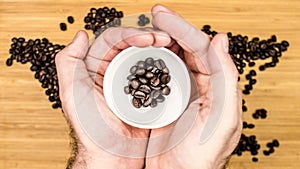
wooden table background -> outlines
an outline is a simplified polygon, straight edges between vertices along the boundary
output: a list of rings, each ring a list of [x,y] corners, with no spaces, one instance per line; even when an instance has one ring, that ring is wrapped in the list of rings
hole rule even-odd
[[[102,7],[106,5],[124,11],[125,15],[149,11],[152,6],[157,3],[163,4],[178,12],[189,21],[199,28],[206,24],[211,24],[214,30],[226,32],[231,31],[235,34],[240,33],[250,37],[257,36],[268,39],[272,34],[276,34],[279,40],[288,40],[291,45],[288,51],[284,55],[276,68],[261,72],[257,76],[258,82],[251,95],[245,97],[249,111],[243,115],[248,122],[253,122],[257,126],[252,130],[245,130],[244,133],[251,134],[256,134],[257,138],[261,145],[262,149],[266,148],[265,144],[275,138],[279,139],[281,145],[271,156],[265,157],[260,150],[258,163],[251,162],[251,156],[247,153],[241,157],[234,156],[229,164],[231,169],[251,169],[255,168],[274,169],[295,169],[300,168],[300,111],[299,107],[300,71],[299,65],[300,61],[300,0],[274,0],[264,1],[260,0],[250,1],[232,0],[228,1],[222,0],[215,0],[210,2],[199,0],[190,1],[174,0],[149,1],[145,0],[119,0],[115,1],[103,0],[62,0],[58,1],[46,0],[0,0],[0,169],[21,169],[64,168],[69,155],[70,150],[67,124],[60,110],[53,110],[38,81],[33,79],[33,73],[29,71],[29,65],[15,64],[11,67],[6,67],[5,63],[10,45],[11,37],[40,38],[47,37],[51,42],[61,44],[68,44],[76,32],[84,27],[83,18],[91,7]],[[250,117],[254,110],[263,107],[268,110],[268,118],[264,120],[255,120]],[[68,31],[62,32],[59,28],[59,22],[65,22],[68,15],[75,16],[75,23],[68,26]]]

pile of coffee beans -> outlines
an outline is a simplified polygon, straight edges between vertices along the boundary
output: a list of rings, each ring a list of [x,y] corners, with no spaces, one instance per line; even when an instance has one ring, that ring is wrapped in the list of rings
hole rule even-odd
[[[58,77],[57,76],[55,61],[56,54],[66,46],[62,45],[54,44],[50,42],[46,38],[40,39],[36,39],[34,40],[30,39],[27,41],[22,37],[18,38],[12,38],[12,43],[9,52],[11,56],[6,60],[6,65],[10,67],[13,63],[13,61],[20,62],[23,64],[30,63],[31,65],[30,70],[35,72],[34,77],[39,80],[42,88],[46,89],[45,93],[48,97],[50,102],[53,102],[52,107],[55,108],[61,108],[61,103],[59,95]]]
[[[146,17],[145,14],[141,14],[138,18],[138,20],[137,24],[140,26],[144,26],[150,23],[150,21],[149,17]]]
[[[257,37],[255,37],[249,40],[248,36],[239,35],[232,35],[231,31],[227,33],[227,34],[229,41],[229,53],[233,60],[240,75],[245,74],[245,80],[249,81],[244,87],[242,91],[243,95],[249,95],[251,90],[253,90],[253,86],[258,82],[254,78],[258,73],[253,69],[252,69],[247,73],[244,72],[245,68],[254,68],[257,63],[256,61],[265,62],[257,67],[259,71],[264,71],[268,68],[274,67],[278,64],[283,52],[287,51],[289,44],[288,42],[284,40],[278,43],[276,35],[272,35],[269,39],[262,40]],[[254,156],[258,155],[258,150],[260,149],[260,145],[257,141],[255,135],[247,136],[243,133],[238,145],[232,154],[242,155],[243,152],[248,151]],[[253,119],[266,119],[267,115],[267,110],[263,108],[256,110],[252,115]],[[279,142],[276,138],[272,143],[268,143],[269,150],[264,150],[263,153],[264,155],[268,155],[274,152],[274,147],[279,146]],[[212,38],[219,32],[212,30],[210,25],[203,25],[202,31],[209,35]],[[256,125],[243,121],[243,129],[253,129]],[[247,108],[245,104],[245,100],[243,100],[243,112],[247,112]],[[253,157],[251,161],[255,162],[259,161],[257,157]]]
[[[123,13],[122,11],[118,11],[114,8],[108,8],[106,5],[105,7],[96,9],[97,8],[90,8],[90,9],[89,13],[85,16],[84,20],[85,24],[85,29],[88,30],[92,30],[96,37],[98,36],[109,27],[118,26],[122,25],[121,24],[121,20],[119,19],[123,17]]]
[[[133,106],[137,108],[146,107],[150,106],[151,107],[156,107],[158,103],[162,103],[165,99],[164,95],[169,95],[171,90],[167,84],[170,82],[171,78],[169,71],[164,61],[161,59],[154,60],[153,58],[149,57],[144,60],[138,61],[135,65],[130,68],[130,74],[127,78],[128,82],[128,86],[124,86],[124,93],[133,95],[132,102]]]

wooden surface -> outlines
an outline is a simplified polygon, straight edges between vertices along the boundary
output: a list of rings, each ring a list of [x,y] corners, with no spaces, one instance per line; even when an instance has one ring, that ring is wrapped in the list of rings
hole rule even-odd
[[[62,44],[68,44],[77,30],[83,29],[83,18],[91,7],[102,7],[106,5],[110,7],[115,7],[126,15],[149,11],[152,5],[156,3],[164,4],[178,12],[189,21],[199,28],[204,24],[211,24],[214,30],[225,32],[231,31],[235,34],[240,33],[251,37],[256,36],[266,38],[275,33],[279,40],[287,39],[291,46],[281,59],[279,64],[276,68],[261,72],[257,76],[258,82],[250,96],[245,97],[249,111],[243,115],[248,122],[253,122],[257,126],[252,130],[245,130],[244,133],[251,134],[256,134],[257,138],[261,145],[262,149],[266,148],[265,143],[275,138],[279,139],[281,145],[271,156],[265,157],[260,150],[259,163],[252,163],[248,153],[240,157],[234,156],[229,164],[231,169],[251,169],[255,168],[272,169],[296,169],[300,167],[300,97],[300,67],[300,4],[299,0],[242,1],[238,0],[234,1],[215,0],[210,2],[198,0],[191,1],[173,0],[158,1],[134,0],[121,0],[115,1],[101,0],[63,0],[59,1],[45,0],[0,0],[0,169],[25,169],[64,168],[70,152],[68,130],[65,120],[60,110],[53,110],[38,81],[34,80],[33,73],[29,71],[29,65],[15,64],[11,67],[5,67],[5,60],[9,55],[10,41],[12,37],[38,38],[47,37],[52,42]],[[252,120],[251,115],[254,110],[262,107],[268,109],[268,118],[264,120]],[[62,32],[59,28],[59,22],[65,22],[68,15],[75,16],[75,23],[68,26],[68,31]]]

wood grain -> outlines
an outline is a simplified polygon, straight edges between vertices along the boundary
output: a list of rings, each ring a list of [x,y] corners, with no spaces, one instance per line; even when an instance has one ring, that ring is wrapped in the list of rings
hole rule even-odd
[[[68,44],[76,32],[83,28],[83,18],[91,7],[101,7],[106,5],[124,11],[125,15],[134,14],[141,12],[148,12],[154,4],[159,3],[163,4],[178,12],[196,27],[200,28],[205,24],[211,24],[214,30],[221,32],[231,31],[235,34],[240,33],[251,37],[256,36],[266,38],[275,33],[279,40],[287,39],[291,46],[281,59],[279,64],[276,68],[261,72],[257,76],[258,82],[250,96],[245,96],[249,110],[244,116],[245,120],[257,124],[254,130],[245,130],[244,134],[255,134],[264,150],[266,142],[276,138],[280,140],[280,148],[276,149],[273,155],[266,157],[260,151],[258,163],[252,163],[250,155],[246,154],[241,157],[234,156],[230,162],[230,169],[250,169],[254,168],[275,169],[297,169],[300,165],[300,92],[300,55],[300,35],[300,0],[275,0],[265,1],[259,0],[247,1],[231,0],[227,1],[217,0],[208,2],[203,0],[192,0],[188,1],[174,0],[149,1],[143,0],[122,0],[112,1],[104,0],[100,1],[92,0],[85,1],[71,0],[52,1],[48,0],[0,0],[0,169],[33,169],[64,168],[70,151],[67,125],[60,110],[53,110],[38,81],[34,80],[33,73],[29,71],[29,65],[15,64],[11,67],[6,67],[5,63],[10,45],[11,37],[39,38],[46,37],[52,42],[62,44]],[[256,108],[267,108],[269,117],[265,120],[252,120],[251,115]],[[59,28],[59,22],[65,22],[68,15],[75,16],[75,23],[68,26],[68,31],[62,32]]]

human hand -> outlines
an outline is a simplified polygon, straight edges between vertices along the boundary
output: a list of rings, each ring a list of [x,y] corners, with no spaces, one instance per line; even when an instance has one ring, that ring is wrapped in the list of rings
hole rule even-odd
[[[228,158],[238,143],[241,134],[242,126],[241,94],[237,84],[238,74],[234,64],[228,52],[228,40],[226,35],[222,34],[216,35],[211,42],[207,35],[188,23],[176,13],[160,5],[157,5],[152,8],[152,13],[153,19],[152,23],[154,27],[166,32],[171,36],[172,42],[166,46],[178,55],[186,64],[190,69],[197,88],[191,96],[196,96],[189,105],[183,115],[175,122],[163,128],[151,130],[150,140],[148,146],[146,163],[147,169],[178,169],[186,168],[189,169],[216,169],[223,168]],[[220,117],[215,126],[209,126],[206,122],[211,115],[217,117],[218,113]],[[207,140],[200,140],[200,136],[206,129],[210,129],[211,133]],[[187,133],[182,133],[181,130],[191,123],[194,123]],[[193,122],[189,119],[194,112],[197,112]],[[178,144],[178,137],[185,137]]]
[[[56,63],[58,75],[60,96],[64,113],[67,119],[71,124],[75,131],[78,145],[78,153],[73,168],[103,168],[108,169],[115,168],[119,169],[126,168],[135,169],[144,167],[144,160],[149,133],[149,130],[139,129],[126,124],[121,121],[111,112],[106,103],[103,94],[103,80],[106,69],[112,59],[122,50],[132,46],[142,47],[151,46],[161,47],[170,43],[170,37],[165,33],[148,28],[144,29],[128,28],[110,28],[97,38],[89,49],[87,33],[83,31],[79,31],[71,43],[56,56]]]

